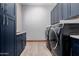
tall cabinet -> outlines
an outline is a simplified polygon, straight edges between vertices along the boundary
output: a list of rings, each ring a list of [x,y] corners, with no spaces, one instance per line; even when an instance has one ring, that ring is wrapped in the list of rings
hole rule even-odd
[[[8,4],[0,4],[0,55],[3,56],[8,56],[6,55],[11,56],[9,55],[13,56],[16,55],[16,19],[15,15],[16,17],[15,12],[15,4],[11,3],[12,4],[8,3],[10,4],[6,3]]]

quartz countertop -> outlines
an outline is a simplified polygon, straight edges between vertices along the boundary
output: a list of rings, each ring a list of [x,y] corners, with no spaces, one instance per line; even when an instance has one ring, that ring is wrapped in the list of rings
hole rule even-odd
[[[74,38],[79,39],[79,35],[70,35],[70,37]]]
[[[16,32],[16,35],[19,35],[23,33],[27,33],[25,32]]]

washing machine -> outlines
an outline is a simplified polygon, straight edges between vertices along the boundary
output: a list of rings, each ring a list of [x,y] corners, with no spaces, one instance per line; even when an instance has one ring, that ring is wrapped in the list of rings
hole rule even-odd
[[[69,54],[69,45],[70,47],[69,42],[69,36],[68,35],[64,35],[63,32],[63,24],[56,24],[52,25],[49,31],[49,39],[48,37],[50,46],[51,54],[54,56],[68,56]]]
[[[51,51],[49,40],[49,31],[51,27],[51,25],[50,25],[46,27],[45,34],[45,38],[47,41],[47,48]]]

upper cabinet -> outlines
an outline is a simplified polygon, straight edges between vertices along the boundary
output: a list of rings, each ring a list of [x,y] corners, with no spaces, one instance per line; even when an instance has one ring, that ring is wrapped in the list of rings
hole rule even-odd
[[[62,19],[64,20],[69,18],[70,16],[70,4],[68,3],[63,3],[62,6],[62,16],[63,18]]]
[[[59,22],[59,20],[67,20],[74,17],[79,16],[79,3],[58,3],[52,11],[51,14],[52,12],[51,16],[51,20],[52,20],[51,24],[53,24],[57,22]]]
[[[52,10],[51,15],[51,23],[52,25],[59,22],[59,18],[58,20],[59,16],[58,18],[59,15],[58,8],[57,4],[56,7]]]
[[[79,16],[79,3],[71,3],[71,17]]]
[[[7,4],[3,4],[5,5],[5,9],[4,12],[8,15],[14,17],[15,17],[15,4],[13,3],[5,3]]]
[[[4,8],[4,4],[2,3],[0,3],[0,13],[2,13]]]
[[[68,14],[67,10],[68,8],[67,9],[67,4],[66,3],[64,4],[63,2],[62,7],[62,11],[63,19],[66,19]]]
[[[58,4],[58,20],[62,20],[63,19],[62,10],[62,4]]]
[[[54,10],[54,23],[58,23],[59,22],[58,17],[58,6],[56,6]]]
[[[51,11],[51,23],[53,26],[54,23],[54,19],[55,21],[54,16],[55,16],[53,11],[52,13]]]

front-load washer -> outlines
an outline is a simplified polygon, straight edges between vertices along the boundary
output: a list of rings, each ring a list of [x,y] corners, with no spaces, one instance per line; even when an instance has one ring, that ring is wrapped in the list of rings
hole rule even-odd
[[[58,56],[56,55],[61,55],[60,44],[60,39],[59,35],[60,31],[60,28],[58,24],[54,24],[56,25],[52,25],[49,31],[49,42],[51,49],[52,56],[53,55]]]
[[[69,51],[68,53],[69,49],[68,51],[69,45],[69,39],[68,41],[69,37],[68,35],[64,35],[63,32],[63,24],[54,24],[56,25],[52,25],[49,31],[49,42],[51,50],[52,55],[55,56],[68,56],[69,55]]]
[[[49,31],[51,27],[51,25],[50,25],[46,27],[45,34],[45,38],[47,41],[47,48],[51,51],[49,40]]]

